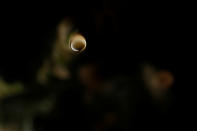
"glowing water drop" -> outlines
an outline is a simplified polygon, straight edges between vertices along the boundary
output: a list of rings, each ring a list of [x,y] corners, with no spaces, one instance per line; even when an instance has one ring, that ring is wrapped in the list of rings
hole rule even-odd
[[[73,35],[71,38],[70,43],[70,49],[71,47],[72,51],[77,52],[83,52],[81,51],[85,50],[86,46],[86,42],[85,38],[81,35],[79,34],[75,34],[77,35]]]

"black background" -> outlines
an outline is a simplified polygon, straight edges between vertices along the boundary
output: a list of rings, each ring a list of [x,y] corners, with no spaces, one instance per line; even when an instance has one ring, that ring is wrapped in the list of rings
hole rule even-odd
[[[35,70],[39,67],[43,56],[43,51],[47,46],[46,41],[49,41],[50,32],[52,32],[60,20],[66,16],[72,16],[76,21],[76,25],[79,29],[81,33],[85,35],[88,44],[86,52],[83,56],[88,56],[88,59],[98,59],[104,62],[106,66],[111,67],[109,73],[113,74],[115,70],[127,75],[132,72],[132,66],[134,66],[142,61],[149,61],[160,67],[163,67],[169,69],[174,73],[177,86],[173,89],[177,97],[177,102],[174,108],[177,113],[177,118],[185,116],[186,117],[193,115],[190,111],[191,106],[194,105],[193,101],[195,95],[192,95],[191,86],[193,76],[191,74],[195,69],[193,64],[195,60],[195,51],[193,39],[194,35],[194,28],[193,24],[195,18],[193,14],[193,8],[188,6],[183,3],[131,3],[127,1],[90,1],[82,2],[74,1],[66,1],[62,3],[48,3],[44,4],[34,3],[14,5],[7,4],[1,12],[1,33],[0,62],[0,73],[6,80],[11,82],[18,80],[25,82],[31,81]],[[104,26],[101,27],[99,32],[96,32],[95,14],[104,10],[105,9],[112,10],[116,19],[117,26],[117,30],[114,31],[112,26],[113,20],[107,17]]]

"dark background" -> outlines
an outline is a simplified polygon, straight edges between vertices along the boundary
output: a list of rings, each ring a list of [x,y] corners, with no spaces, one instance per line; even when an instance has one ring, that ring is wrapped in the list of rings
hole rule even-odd
[[[72,17],[76,21],[76,26],[83,35],[87,36],[88,48],[87,54],[91,54],[90,57],[94,58],[94,57],[113,62],[120,68],[133,63],[128,60],[129,56],[131,61],[136,61],[150,60],[156,63],[164,63],[173,65],[173,63],[184,64],[184,61],[190,58],[193,54],[191,45],[192,29],[191,25],[193,21],[191,16],[192,10],[191,11],[187,8],[174,3],[165,3],[156,5],[152,3],[130,3],[127,1],[99,1],[91,2],[87,1],[81,2],[76,1],[76,2],[67,1],[62,3],[52,3],[55,5],[47,4],[45,6],[34,3],[32,5],[22,6],[9,6],[2,15],[1,25],[2,27],[2,42],[1,55],[3,62],[3,67],[12,69],[8,66],[12,66],[13,72],[18,71],[22,72],[14,74],[23,74],[33,65],[41,59],[42,54],[47,45],[47,40],[50,41],[50,32],[53,32],[58,22],[65,17],[68,16]],[[96,27],[96,14],[102,14],[102,27]],[[12,64],[14,63],[19,69],[15,70]],[[96,28],[100,29],[96,32]],[[113,12],[110,14],[107,12]]]
[[[120,74],[129,75],[133,73],[140,63],[147,61],[154,64],[156,67],[168,69],[175,75],[175,86],[173,88],[173,93],[175,97],[175,102],[172,109],[176,119],[174,124],[183,122],[189,115],[191,105],[193,98],[190,88],[191,81],[189,72],[193,72],[194,52],[192,48],[193,27],[192,24],[193,23],[192,8],[187,7],[186,5],[178,3],[131,3],[127,1],[72,1],[66,1],[62,3],[41,4],[31,3],[27,5],[9,5],[6,9],[1,12],[1,32],[0,63],[0,73],[6,81],[10,82],[17,81],[21,81],[27,84],[32,82],[33,77],[42,60],[47,53],[44,51],[48,46],[47,41],[50,41],[51,32],[53,32],[56,26],[61,19],[67,16],[71,17],[75,20],[76,26],[82,34],[86,37],[88,45],[86,50],[79,59],[82,61],[101,61],[106,76],[112,76],[116,74]],[[98,27],[95,15],[102,14],[102,24]],[[109,14],[105,12],[110,12]],[[179,118],[184,120],[179,120]]]

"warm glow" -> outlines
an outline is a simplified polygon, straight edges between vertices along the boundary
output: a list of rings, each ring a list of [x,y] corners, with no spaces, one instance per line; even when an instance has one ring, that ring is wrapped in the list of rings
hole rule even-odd
[[[72,36],[70,40],[70,48],[75,52],[83,52],[81,51],[85,50],[86,46],[86,41],[84,37],[83,36],[79,34],[76,34]]]

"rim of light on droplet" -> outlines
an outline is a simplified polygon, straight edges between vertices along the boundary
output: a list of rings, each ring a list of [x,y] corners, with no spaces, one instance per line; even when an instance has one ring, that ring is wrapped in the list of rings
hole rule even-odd
[[[71,42],[70,46],[72,50],[76,52],[80,52],[84,50],[86,47],[86,42],[85,38],[81,39],[77,39],[72,41],[74,42]],[[76,44],[77,42],[81,42],[85,45],[84,46],[81,50],[77,50],[77,49],[73,47],[75,42]]]

